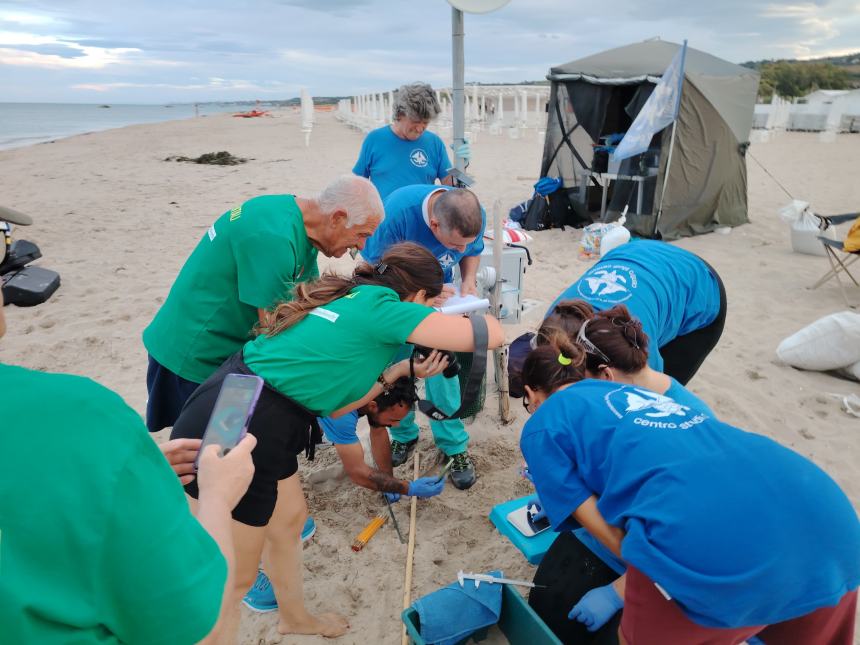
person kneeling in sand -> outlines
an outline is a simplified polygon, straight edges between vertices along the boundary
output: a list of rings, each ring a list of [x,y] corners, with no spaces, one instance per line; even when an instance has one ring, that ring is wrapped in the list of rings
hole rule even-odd
[[[301,532],[308,514],[299,476],[296,456],[303,451],[311,458],[317,441],[316,417],[338,417],[362,407],[393,386],[397,379],[410,374],[407,360],[388,366],[406,342],[447,350],[466,352],[475,350],[471,322],[466,318],[441,314],[428,305],[442,292],[442,270],[435,256],[419,245],[407,243],[392,246],[377,264],[360,263],[349,278],[330,273],[313,282],[296,284],[292,300],[278,305],[268,318],[265,332],[249,343],[197,389],[189,399],[173,429],[172,438],[201,438],[224,378],[230,373],[256,374],[266,382],[247,429],[259,442],[253,456],[256,470],[248,492],[232,512],[238,570],[222,634],[233,639],[238,627],[240,601],[257,576],[261,554],[278,602],[280,633],[310,633],[336,637],[348,630],[348,619],[335,613],[310,614],[303,602]],[[490,348],[499,347],[505,340],[499,320],[486,315]],[[185,488],[191,498],[199,497],[194,481]]]
[[[2,448],[0,454],[0,525],[2,537],[0,588],[0,643],[51,645],[73,643],[212,643],[223,599],[232,589],[234,561],[229,511],[246,491],[254,470],[250,453],[257,441],[250,435],[225,457],[219,459],[217,446],[211,446],[201,456],[198,473],[200,502],[196,520],[190,513],[177,474],[186,482],[191,480],[200,440],[181,439],[156,446],[137,414],[118,395],[86,378],[0,364]],[[0,291],[0,337],[6,330]]]
[[[402,495],[414,495],[425,498],[437,495],[444,489],[444,478],[425,477],[412,481],[394,477],[388,428],[397,425],[413,408],[418,397],[413,380],[405,376],[397,379],[389,392],[384,392],[364,406],[338,418],[327,417],[319,420],[324,435],[335,447],[346,474],[356,485],[383,493],[391,503],[398,501]],[[277,610],[277,603],[272,586],[265,572],[261,570],[253,586],[243,599],[243,603],[252,610],[262,613]],[[425,378],[443,370],[448,362],[438,352],[434,352],[427,361],[414,364],[415,377]],[[365,460],[365,453],[357,434],[358,421],[363,415],[368,419],[371,451],[376,467],[369,465]]]

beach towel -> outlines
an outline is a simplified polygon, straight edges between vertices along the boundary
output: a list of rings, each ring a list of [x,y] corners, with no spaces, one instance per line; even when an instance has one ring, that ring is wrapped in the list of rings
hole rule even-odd
[[[466,580],[462,588],[457,581],[417,600],[412,604],[419,616],[421,637],[429,644],[438,645],[453,645],[481,628],[497,623],[501,612],[502,594],[502,585],[483,582],[476,588],[474,580]],[[489,576],[502,577],[502,571],[490,571]]]

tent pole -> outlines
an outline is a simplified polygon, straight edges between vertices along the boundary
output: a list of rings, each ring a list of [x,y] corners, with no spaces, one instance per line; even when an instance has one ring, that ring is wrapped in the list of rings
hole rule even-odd
[[[672,123],[672,129],[669,152],[666,165],[664,172],[664,178],[660,198],[660,204],[655,218],[651,236],[653,238],[656,234],[657,227],[659,219],[662,214],[664,198],[672,159],[675,140],[677,117]],[[642,204],[637,205],[641,213]]]
[[[464,53],[464,29],[463,12],[452,6],[452,56],[453,78],[453,145],[455,150],[464,143]],[[455,167],[461,172],[465,170],[465,163],[463,158],[455,155]]]

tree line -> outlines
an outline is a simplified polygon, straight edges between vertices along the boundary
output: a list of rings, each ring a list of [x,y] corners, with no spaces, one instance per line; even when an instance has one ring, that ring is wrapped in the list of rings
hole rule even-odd
[[[825,62],[773,61],[775,62],[744,63],[744,66],[756,69],[761,74],[758,94],[761,99],[769,100],[775,92],[782,97],[793,98],[802,96],[819,89],[849,89],[857,84],[857,74],[852,74],[848,68]]]

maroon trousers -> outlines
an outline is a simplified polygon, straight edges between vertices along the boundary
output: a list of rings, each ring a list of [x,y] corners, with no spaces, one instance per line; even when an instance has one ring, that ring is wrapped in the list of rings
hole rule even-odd
[[[832,607],[823,607],[803,616],[776,624],[729,629],[712,628],[699,625],[688,619],[675,602],[665,598],[650,579],[632,566],[628,566],[625,591],[625,602],[620,628],[621,634],[628,645],[738,645],[750,637],[757,636],[767,645],[853,645],[853,638],[857,600],[857,589],[845,594],[837,605]]]

